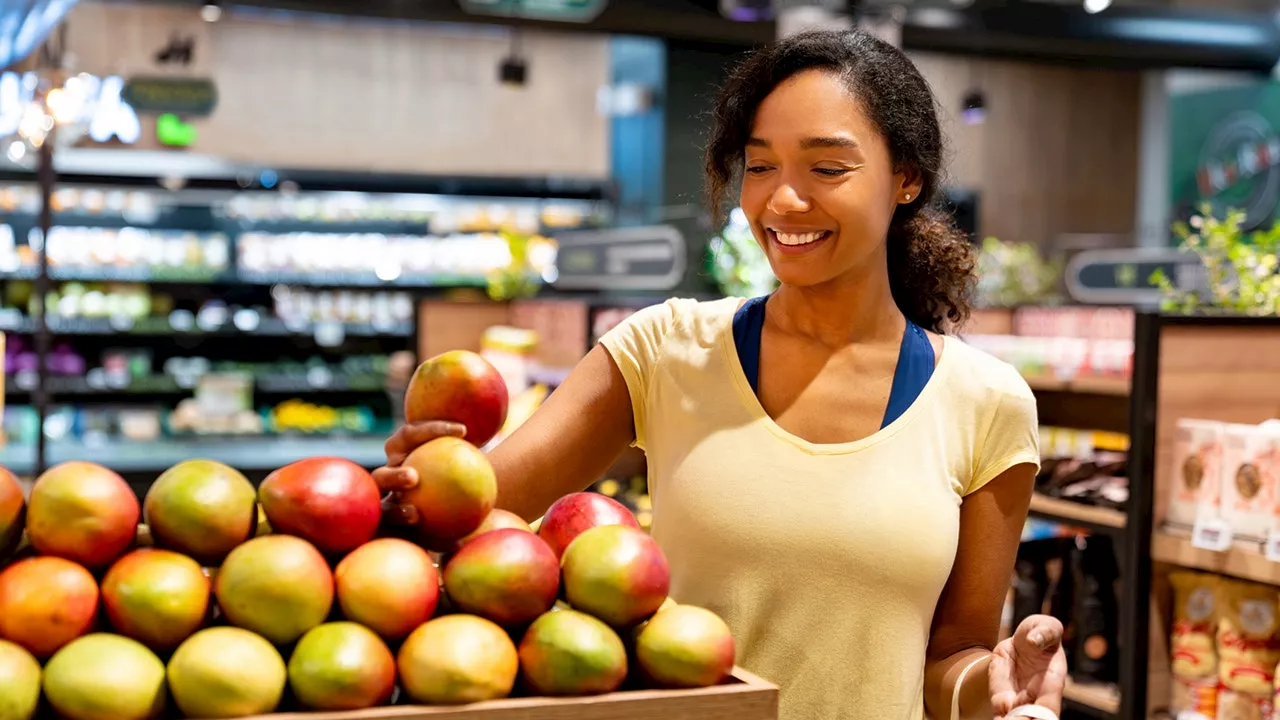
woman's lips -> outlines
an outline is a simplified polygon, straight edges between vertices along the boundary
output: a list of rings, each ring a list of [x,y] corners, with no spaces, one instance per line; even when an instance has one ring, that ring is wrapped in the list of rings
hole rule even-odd
[[[807,253],[824,244],[832,235],[831,231],[822,230],[801,232],[780,232],[771,228],[766,228],[771,244],[781,253],[789,255],[797,255]]]

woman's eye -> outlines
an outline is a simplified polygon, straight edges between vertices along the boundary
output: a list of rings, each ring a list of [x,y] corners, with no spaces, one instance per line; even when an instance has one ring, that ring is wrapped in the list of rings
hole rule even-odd
[[[845,174],[849,171],[844,168],[815,168],[813,172],[825,177],[838,177]]]
[[[753,165],[746,168],[746,172],[750,174],[760,174],[766,172],[771,168],[765,165]]]

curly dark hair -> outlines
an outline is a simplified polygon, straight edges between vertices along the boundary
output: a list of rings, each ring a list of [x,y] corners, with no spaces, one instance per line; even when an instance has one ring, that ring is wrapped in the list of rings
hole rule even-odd
[[[838,74],[862,104],[864,112],[885,138],[896,167],[913,166],[921,175],[922,187],[918,201],[899,205],[891,221],[887,242],[888,268],[893,296],[901,311],[915,324],[940,334],[958,326],[968,318],[977,262],[971,245],[937,201],[945,149],[932,91],[911,61],[897,48],[861,30],[843,31],[811,31],[792,36],[754,52],[730,72],[713,105],[712,128],[705,154],[706,186],[713,214],[718,220],[726,192],[738,179],[758,105],[784,80],[802,71],[821,68]]]

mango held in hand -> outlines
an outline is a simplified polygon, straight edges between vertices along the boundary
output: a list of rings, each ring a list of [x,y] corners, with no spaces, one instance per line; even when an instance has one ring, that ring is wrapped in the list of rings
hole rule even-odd
[[[65,646],[48,661],[44,671],[43,688],[50,705],[64,720],[149,720],[160,717],[165,705],[166,695],[165,666],[152,652],[136,641],[117,635],[97,633],[79,638]]]
[[[214,718],[239,717],[272,713],[280,703],[286,684],[286,666],[278,651],[267,640],[247,630],[231,627],[214,627],[199,631],[182,644],[171,657],[167,668],[168,680],[174,701],[183,715],[193,718]]]
[[[211,590],[210,582],[196,561],[184,555],[162,549],[144,548],[129,553],[113,564],[104,577],[101,590],[102,602],[112,626],[121,634],[139,641],[155,652],[171,651],[202,626],[207,616]]]
[[[39,659],[47,659],[66,644],[90,631],[95,623],[99,601],[99,588],[92,575],[83,567],[66,559],[55,557],[33,557],[16,562],[0,573],[0,638],[11,641],[25,648]]]
[[[496,476],[486,456],[478,448],[463,440],[451,437],[441,437],[416,448],[404,461],[404,466],[414,468],[418,477],[418,485],[401,493],[401,502],[414,506],[419,516],[418,527],[430,546],[449,544],[469,534],[481,525],[495,505],[497,493]]]
[[[655,613],[667,598],[670,582],[670,574],[667,559],[655,540],[643,531],[620,525],[612,525],[592,528],[582,533],[567,548],[561,560],[565,598],[572,607],[598,617],[614,627],[626,627],[642,621]]]
[[[576,610],[566,609],[549,612],[536,619],[525,633],[519,648],[520,667],[526,681],[536,693],[549,696],[576,696],[608,693],[616,690],[626,678],[628,669],[626,648],[617,634],[600,620]]]
[[[717,684],[730,674],[734,665],[735,649],[733,637],[727,625],[719,616],[707,609],[689,605],[673,605],[656,613],[639,632],[636,639],[636,660],[643,674],[653,683],[661,687],[676,688],[706,687]]]
[[[381,514],[381,494],[369,471],[349,460],[333,457],[315,457],[294,462],[271,473],[259,487],[259,498],[264,512],[274,532],[295,535],[310,542],[323,552],[338,555],[348,552],[373,539],[377,531]]]
[[[530,532],[513,528],[507,528],[484,533],[463,547],[450,559],[444,570],[445,591],[457,610],[482,616],[508,628],[531,622],[553,606],[559,593],[560,567],[557,558],[544,541]]]
[[[376,634],[364,626],[351,622],[335,622],[321,625],[307,632],[296,645],[287,667],[290,688],[304,707],[314,710],[358,710],[385,704],[393,693],[396,677],[396,662],[389,649]]]
[[[24,526],[26,503],[20,486],[16,478],[6,469],[0,466],[0,563],[3,563],[8,556],[19,544]]]
[[[41,668],[38,661],[24,649],[15,644],[0,639],[0,720],[32,720],[35,716],[39,702],[41,690]]]
[[[215,575],[214,590],[219,606],[230,623],[252,631],[279,645],[291,644],[309,630],[323,623],[329,615],[334,595],[334,579],[327,563],[316,548],[301,538],[287,535],[267,535],[250,540],[230,553]]]
[[[256,491],[247,478],[238,471],[222,463],[201,459],[181,461],[162,473],[147,491],[143,504],[143,517],[157,545],[190,556],[205,566],[218,566],[231,550],[254,535],[257,516]]]
[[[413,423],[434,420],[442,420],[460,423],[466,427],[466,441],[482,447],[502,429],[508,412],[509,392],[499,372],[481,356],[471,351],[456,350],[443,353],[424,361],[416,370],[406,390],[404,407],[406,422]]]
[[[494,623],[476,616],[460,614],[436,618],[426,623],[410,634],[401,647],[397,663],[402,690],[415,702],[433,704],[457,704],[504,698],[513,688],[520,667],[516,649],[507,633]]]
[[[65,462],[50,468],[38,478],[32,489],[27,511],[27,530],[31,543],[40,554],[66,558],[92,569],[104,568],[126,551],[134,541],[141,511],[136,495],[119,475],[97,464],[85,462]]]

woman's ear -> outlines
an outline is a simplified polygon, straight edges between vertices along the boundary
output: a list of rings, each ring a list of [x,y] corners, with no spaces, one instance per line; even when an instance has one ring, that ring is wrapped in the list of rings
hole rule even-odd
[[[895,175],[898,187],[896,202],[902,204],[913,202],[919,197],[923,186],[923,176],[914,165],[905,165],[899,167]]]

